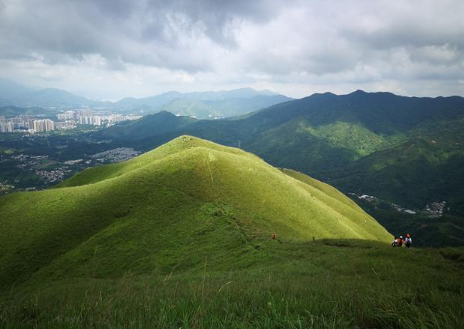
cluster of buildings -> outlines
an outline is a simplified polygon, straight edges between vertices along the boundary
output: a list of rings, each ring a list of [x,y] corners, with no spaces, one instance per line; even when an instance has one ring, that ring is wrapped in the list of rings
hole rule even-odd
[[[426,206],[424,211],[432,218],[438,218],[442,217],[447,203],[446,201],[441,201],[443,202],[434,202],[426,205]]]
[[[447,202],[446,201],[438,202],[434,202],[427,204],[425,208],[421,210],[417,209],[413,210],[409,209],[394,203],[387,202],[388,201],[383,201],[379,199],[374,196],[366,195],[358,195],[354,193],[347,193],[349,194],[358,198],[358,199],[366,201],[373,204],[377,206],[378,204],[383,203],[384,205],[387,203],[392,208],[399,212],[404,213],[411,215],[419,215],[426,216],[432,218],[438,218],[442,217],[446,210],[446,206]]]
[[[34,132],[42,132],[51,131],[55,130],[55,122],[49,119],[44,119],[42,120],[33,120],[33,128]]]
[[[71,110],[57,115],[58,121],[67,123],[66,127],[67,126],[74,126],[77,124],[83,125],[106,126],[110,126],[122,121],[132,120],[136,120],[142,117],[141,116],[129,115],[113,114],[93,113],[88,109],[80,109],[78,110]]]
[[[141,116],[130,115],[93,113],[88,109],[80,109],[76,110],[72,110],[62,113],[57,114],[57,122],[49,119],[40,119],[34,118],[28,115],[21,115],[11,118],[5,118],[4,116],[0,116],[0,133],[24,132],[35,133],[46,132],[56,130],[75,129],[77,125],[110,126],[122,121],[141,119]]]
[[[25,132],[43,132],[52,131],[56,129],[54,121],[47,119],[35,119],[30,116],[25,115],[22,115],[11,118],[5,118],[4,116],[0,116],[0,133]]]

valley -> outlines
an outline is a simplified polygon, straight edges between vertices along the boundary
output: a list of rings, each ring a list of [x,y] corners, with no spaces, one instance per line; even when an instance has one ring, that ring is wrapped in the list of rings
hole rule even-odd
[[[83,169],[110,162],[126,160],[137,154],[134,150],[119,151],[118,145],[109,141],[92,139],[82,130],[78,132],[52,133],[38,135],[8,134],[0,134],[0,182],[3,186],[0,191],[0,195],[17,191],[32,190],[38,190],[52,186],[75,174]]]

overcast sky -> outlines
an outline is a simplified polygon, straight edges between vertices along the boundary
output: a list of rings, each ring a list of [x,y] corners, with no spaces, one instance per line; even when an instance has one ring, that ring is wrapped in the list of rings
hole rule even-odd
[[[272,90],[294,97],[302,97],[317,92],[347,93],[357,89],[369,91],[390,91],[398,94],[423,96],[464,95],[464,0],[319,0],[165,0],[0,0],[0,76],[31,86],[60,88],[95,99],[116,99],[126,96],[142,97],[161,93],[169,90],[188,91],[214,90],[247,87]]]

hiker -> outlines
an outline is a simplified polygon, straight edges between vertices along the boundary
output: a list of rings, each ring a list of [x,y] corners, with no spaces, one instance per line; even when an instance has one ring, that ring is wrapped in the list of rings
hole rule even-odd
[[[271,237],[274,241],[276,238],[276,234],[277,233],[273,232]]]
[[[410,234],[408,234],[410,233],[406,234],[405,245],[407,248],[411,248],[410,247],[412,243],[412,240]]]
[[[397,245],[397,238],[398,240],[397,236],[394,236],[394,238],[392,242],[392,247],[396,247]]]
[[[401,237],[398,239],[398,246],[401,247],[403,246],[404,242],[403,236],[399,236]]]

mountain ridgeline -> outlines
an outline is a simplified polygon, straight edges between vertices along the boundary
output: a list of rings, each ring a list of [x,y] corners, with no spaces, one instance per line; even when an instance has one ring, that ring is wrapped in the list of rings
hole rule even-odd
[[[188,136],[182,136],[152,151],[123,163],[94,167],[74,176],[53,189],[37,192],[14,193],[0,198],[0,282],[2,286],[15,281],[54,279],[92,275],[104,276],[121,274],[130,271],[141,273],[168,270],[180,261],[187,267],[198,267],[204,257],[211,257],[218,267],[232,267],[238,262],[251,262],[262,242],[269,240],[272,233],[276,231],[279,241],[309,241],[326,238],[373,240],[388,243],[391,238],[390,234],[351,200],[332,187],[295,171],[276,169],[252,154]]]
[[[0,106],[34,107],[60,108],[67,109],[75,107],[88,106],[107,106],[109,102],[102,102],[91,100],[81,96],[76,95],[64,90],[55,88],[34,89],[12,82],[12,81],[0,78]]]
[[[259,91],[249,88],[235,89],[237,90],[211,92],[194,92],[188,93],[170,92],[151,97],[138,99],[132,98],[125,98],[113,105],[120,111],[133,113],[148,114],[163,111],[168,111],[177,115],[184,116],[189,116],[206,119],[210,118],[231,117],[246,114],[276,104],[292,100],[292,99],[285,96],[267,91]]]
[[[419,236],[426,237],[427,243],[445,239],[449,244],[462,244],[464,240],[463,224],[456,225],[464,216],[464,155],[464,99],[460,97],[423,98],[398,96],[390,93],[369,93],[357,91],[348,95],[320,94],[272,106],[236,120],[205,121],[175,116],[165,112],[145,117],[138,121],[119,125],[106,130],[103,135],[125,144],[144,149],[150,149],[182,134],[187,134],[215,141],[225,145],[235,146],[254,153],[273,165],[297,170],[332,184],[346,193],[367,194],[384,201],[394,207],[393,203],[416,212],[416,216],[408,215],[402,223],[419,220],[417,224],[406,226]],[[429,215],[423,212],[427,204],[446,201],[440,224],[429,220]],[[405,215],[394,210],[381,224],[388,225],[392,217]],[[382,208],[382,204],[365,204],[365,208],[376,212]],[[406,227],[391,226],[391,231],[398,232]]]
[[[164,110],[169,111],[177,115],[197,117],[203,119],[230,117],[246,114],[269,106],[288,101],[292,99],[282,95],[265,90],[259,91],[249,88],[243,88],[225,91],[213,91],[182,93],[175,91],[166,92],[159,95],[143,98],[136,98],[128,97],[115,102],[91,100],[60,89],[50,88],[35,90],[22,86],[7,80],[0,79],[0,106],[33,107],[44,107],[49,109],[60,110],[83,107],[98,108],[128,114],[140,114],[145,115],[159,112]]]

